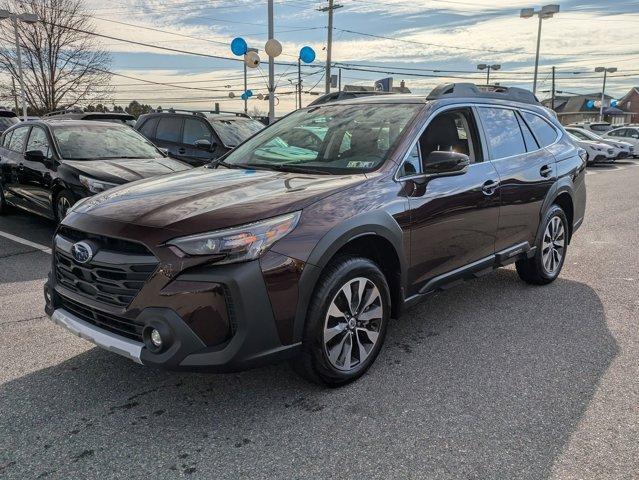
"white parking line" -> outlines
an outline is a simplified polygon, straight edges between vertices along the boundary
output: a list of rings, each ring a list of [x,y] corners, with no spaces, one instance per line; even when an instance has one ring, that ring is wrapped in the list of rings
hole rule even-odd
[[[12,241],[34,248],[45,253],[51,254],[51,249],[41,244],[35,243],[21,237],[16,236],[9,233],[4,232],[0,231],[0,236]]]

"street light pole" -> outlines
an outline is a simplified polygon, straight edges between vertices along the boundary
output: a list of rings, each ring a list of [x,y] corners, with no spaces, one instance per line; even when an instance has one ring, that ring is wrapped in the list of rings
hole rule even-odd
[[[18,25],[18,21],[30,24],[35,24],[38,20],[37,14],[19,14],[12,13],[6,10],[0,10],[0,20],[9,19],[13,22],[15,39],[19,81],[21,92],[21,96],[23,115],[23,120],[27,120],[27,107],[26,94],[24,82],[19,34]]]
[[[603,83],[600,108],[599,121],[603,121],[604,116],[603,113],[605,97],[605,93],[607,77],[607,73],[615,73],[618,69],[615,67],[597,67],[594,72],[600,73],[604,73]]]
[[[533,88],[533,94],[536,94],[537,88],[539,63],[541,40],[542,20],[551,18],[560,11],[560,6],[553,4],[543,6],[540,10],[536,11],[534,8],[525,8],[521,10],[520,15],[521,18],[531,18],[536,15],[539,17],[535,62]]]
[[[496,71],[501,69],[501,65],[499,64],[492,64],[494,65],[486,64],[481,64],[477,65],[477,70],[487,70],[487,78],[486,85],[490,85],[490,74],[491,70],[495,70]]]
[[[273,124],[275,116],[274,111],[275,103],[274,92],[275,88],[274,83],[274,78],[275,72],[274,57],[269,55],[269,124]],[[274,19],[273,4],[273,0],[268,0],[268,39],[270,40],[274,38],[274,27],[273,23]]]

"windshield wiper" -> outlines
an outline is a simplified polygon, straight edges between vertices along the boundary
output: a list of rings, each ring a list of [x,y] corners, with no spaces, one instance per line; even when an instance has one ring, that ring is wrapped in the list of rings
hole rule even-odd
[[[326,175],[331,173],[324,170],[308,167],[304,167],[292,165],[284,164],[275,164],[253,163],[241,164],[243,165],[252,168],[264,170],[272,170],[284,172],[299,173],[319,174]]]

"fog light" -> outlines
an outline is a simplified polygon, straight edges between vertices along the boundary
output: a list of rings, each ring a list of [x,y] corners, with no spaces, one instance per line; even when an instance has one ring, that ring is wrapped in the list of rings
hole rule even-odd
[[[151,341],[154,346],[159,350],[162,346],[162,338],[158,330],[154,329],[152,329],[150,336]]]

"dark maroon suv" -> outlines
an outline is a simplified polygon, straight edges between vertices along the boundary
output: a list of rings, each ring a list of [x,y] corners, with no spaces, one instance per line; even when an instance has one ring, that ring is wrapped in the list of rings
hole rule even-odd
[[[382,346],[387,328],[407,307],[440,289],[515,261],[520,278],[531,284],[548,284],[559,276],[573,232],[583,223],[585,204],[585,161],[555,118],[526,90],[500,88],[482,91],[470,84],[450,84],[436,88],[427,98],[397,95],[363,98],[297,110],[254,136],[213,164],[181,173],[132,183],[76,203],[55,234],[52,272],[45,287],[46,309],[52,320],[84,338],[142,364],[180,370],[230,371],[287,359],[308,379],[330,385],[346,384],[364,373],[373,363]]]

